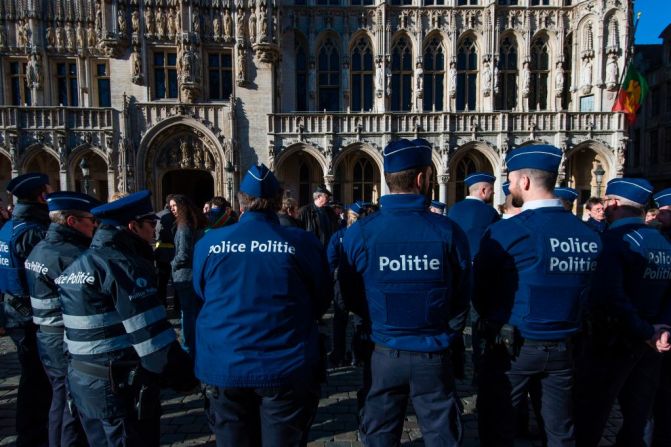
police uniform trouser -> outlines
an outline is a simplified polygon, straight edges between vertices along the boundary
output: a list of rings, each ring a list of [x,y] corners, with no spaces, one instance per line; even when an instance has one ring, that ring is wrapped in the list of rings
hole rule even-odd
[[[588,349],[578,362],[576,394],[576,430],[578,446],[597,446],[600,440],[615,400],[617,397],[623,418],[621,427],[616,437],[616,445],[630,447],[647,445],[644,441],[646,428],[652,409],[659,380],[662,356],[644,343],[639,342],[632,345],[619,344],[607,350],[597,351]]]
[[[69,394],[66,387],[67,365],[63,336],[65,328],[51,327],[38,329],[37,338],[37,345],[40,358],[50,382],[52,390],[51,406],[49,414],[49,446],[87,446],[87,441],[74,404],[68,405]]]
[[[660,377],[660,382],[655,400],[653,411],[653,420],[652,447],[665,447],[671,445],[671,355],[667,353],[662,356],[662,365]]]
[[[319,401],[319,385],[314,382],[290,387],[266,388],[229,388],[207,387],[207,396],[209,407],[208,414],[211,431],[215,434],[217,446],[222,447],[234,446],[239,447],[297,447],[306,445],[310,427],[314,419]]]
[[[17,447],[28,446],[32,447],[46,445],[48,441],[48,421],[51,398],[51,388],[46,374],[39,357],[37,349],[36,335],[37,327],[31,322],[22,327],[14,328],[8,328],[7,331],[16,347],[21,369],[17,398],[16,411],[16,421]]]
[[[477,401],[479,433],[482,446],[514,446],[517,412],[522,399],[526,398],[531,378],[540,379],[541,399],[541,409],[548,446],[575,446],[572,397],[574,379],[573,360],[573,345],[567,341],[536,341],[524,340],[516,357],[511,357],[505,346],[498,344],[488,345],[483,354]]]
[[[377,447],[399,446],[408,399],[412,400],[425,445],[430,446],[457,446],[462,440],[461,410],[456,392],[449,351],[425,353],[394,350],[380,346],[376,346],[371,358],[372,378],[372,385],[366,399],[361,427],[362,440],[366,446]]]

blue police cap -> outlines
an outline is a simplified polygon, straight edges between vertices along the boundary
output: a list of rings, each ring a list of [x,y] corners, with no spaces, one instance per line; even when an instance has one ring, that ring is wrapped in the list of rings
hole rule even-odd
[[[415,168],[430,166],[432,162],[431,157],[431,146],[429,142],[423,139],[416,139],[412,141],[406,139],[390,142],[385,148],[383,152],[384,162],[384,173],[393,173]]]
[[[616,178],[608,182],[605,194],[607,195],[613,195],[625,198],[643,206],[648,202],[652,193],[653,189],[652,185],[646,179],[638,178]]]
[[[554,190],[554,194],[559,198],[572,203],[578,197],[578,193],[575,189],[568,187],[556,187]]]
[[[360,214],[364,209],[366,205],[363,201],[356,201],[350,205],[349,210],[355,213],[356,214]]]
[[[49,211],[55,211],[76,210],[89,212],[94,208],[101,205],[101,202],[94,198],[88,195],[76,192],[62,191],[64,192],[55,192],[46,196],[47,203]]]
[[[669,206],[671,206],[671,188],[667,188],[661,191],[660,191],[653,196],[653,198],[658,207]]]
[[[510,183],[511,182],[507,181],[502,184],[502,188],[503,192],[506,197],[511,194],[509,189]]]
[[[25,198],[38,188],[48,184],[49,180],[47,175],[40,173],[27,173],[16,177],[11,180],[10,181],[7,186],[7,191],[19,199]]]
[[[476,172],[469,175],[464,179],[464,182],[468,188],[477,183],[484,182],[493,184],[497,178],[489,173],[483,172]]]
[[[282,190],[275,176],[264,164],[263,164],[253,166],[247,171],[240,185],[240,191],[253,197],[260,198],[273,198]]]
[[[506,158],[506,164],[509,172],[524,169],[535,169],[555,173],[557,172],[562,157],[562,153],[560,149],[551,145],[529,145],[510,151]]]
[[[90,212],[104,224],[115,225],[125,225],[132,220],[149,219],[156,219],[157,217],[153,210],[151,202],[151,192],[147,190],[142,190],[106,204],[93,208]]]
[[[432,200],[431,203],[431,207],[433,207],[442,210],[440,211],[444,211],[446,207],[446,204],[437,200]]]

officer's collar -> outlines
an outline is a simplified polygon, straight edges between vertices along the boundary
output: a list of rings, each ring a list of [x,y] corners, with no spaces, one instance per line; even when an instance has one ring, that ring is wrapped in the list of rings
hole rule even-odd
[[[465,199],[472,200],[480,201],[480,202],[484,203],[486,202],[482,199],[478,197],[472,196],[466,196]]]
[[[255,220],[257,221],[261,220],[279,224],[279,219],[276,213],[271,211],[245,211],[240,218],[240,223],[247,221]]]
[[[642,217],[628,217],[626,218],[621,218],[610,224],[609,229],[613,229],[624,226],[628,225],[639,224],[644,224],[644,221]]]
[[[36,221],[42,224],[48,225],[50,223],[48,207],[45,203],[26,201],[18,201],[12,215],[13,220],[18,221]]]
[[[524,203],[521,209],[522,212],[528,210],[543,208],[556,207],[563,207],[562,203],[560,199],[542,199],[536,200],[528,201]]]
[[[426,209],[426,197],[418,194],[389,194],[381,197],[380,200],[381,210],[386,206],[394,208],[415,209]]]
[[[64,240],[71,241],[75,243],[88,246],[92,239],[81,232],[73,228],[66,225],[54,223],[52,222],[49,227],[46,238],[49,239],[56,239],[60,238]]]

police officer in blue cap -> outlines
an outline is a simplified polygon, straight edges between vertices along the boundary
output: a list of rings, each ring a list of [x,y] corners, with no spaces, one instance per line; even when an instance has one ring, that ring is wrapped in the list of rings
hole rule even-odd
[[[578,196],[578,192],[574,189],[569,187],[556,187],[554,191],[556,197],[560,199],[565,209],[572,212],[574,203]]]
[[[671,346],[671,244],[654,228],[646,225],[643,220],[645,206],[650,198],[653,187],[647,180],[638,178],[617,178],[608,182],[605,195],[606,215],[609,225],[603,236],[603,250],[598,260],[589,301],[592,336],[579,370],[578,380],[576,429],[578,446],[597,446],[614,402],[617,397],[623,417],[622,425],[617,436],[617,445],[630,446],[647,445],[644,436],[646,423],[651,413],[659,379],[662,357],[660,353],[669,351]]]
[[[542,414],[549,445],[572,445],[575,441],[572,407],[573,363],[573,337],[578,332],[582,299],[585,293],[601,247],[599,236],[564,208],[553,192],[562,155],[561,150],[551,145],[532,145],[510,151],[506,160],[510,192],[513,198],[513,205],[522,207],[522,212],[514,218],[497,222],[486,231],[474,263],[475,276],[473,302],[482,319],[481,328],[485,346],[480,373],[477,405],[481,445],[513,446],[515,433],[515,411],[526,394],[531,380],[539,380],[542,391]]]
[[[502,185],[502,191],[504,194],[505,200],[500,206],[501,215],[501,219],[508,219],[515,216],[521,212],[521,208],[512,205],[512,197],[509,190],[509,181],[505,181]]]
[[[429,210],[434,213],[439,214],[445,214],[446,204],[437,200],[432,200],[430,203]]]
[[[81,253],[89,247],[97,222],[89,210],[101,204],[95,198],[76,192],[56,192],[46,196],[51,223],[44,239],[35,246],[26,260],[25,269],[33,313],[33,322],[38,325],[37,340],[38,349],[42,363],[50,381],[52,390],[51,407],[49,415],[49,446],[66,446],[87,445],[86,438],[74,405],[68,405],[68,394],[66,390],[67,360],[64,345],[64,326],[58,288],[54,281]]]
[[[90,248],[74,261],[55,281],[60,288],[66,344],[70,356],[68,383],[90,445],[158,445],[160,436],[160,385],[173,385],[180,379],[186,389],[195,385],[189,358],[176,341],[176,334],[166,317],[166,310],[157,297],[156,273],[154,268],[152,246],[157,218],[153,211],[149,191],[144,190],[92,209],[91,214],[101,222],[93,238]],[[183,375],[177,379],[177,370]]]
[[[37,243],[44,238],[49,223],[48,210],[45,197],[51,190],[47,176],[40,173],[27,173],[12,179],[7,186],[7,190],[18,199],[11,219],[5,223],[0,231],[0,293],[4,293],[4,307],[7,331],[17,348],[21,372],[17,398],[16,422],[17,446],[27,446],[46,445],[48,436],[47,429],[51,392],[48,380],[39,358],[36,339],[37,326],[32,322],[30,299],[26,281],[24,262]]]
[[[386,145],[383,153],[385,178],[391,193],[380,198],[380,211],[353,224],[346,232],[343,241],[342,285],[352,289],[342,292],[354,299],[353,310],[371,321],[375,349],[372,356],[372,386],[367,396],[360,428],[363,441],[367,446],[399,446],[408,396],[412,399],[425,444],[429,446],[458,445],[462,436],[460,409],[453,376],[450,351],[454,338],[461,337],[469,307],[470,277],[470,257],[467,240],[462,230],[448,218],[428,211],[425,198],[430,189],[431,175],[431,145],[421,138],[413,141],[403,139]]]
[[[298,228],[281,226],[276,213],[282,202],[282,190],[274,175],[263,165],[250,167],[241,183],[238,197],[242,213],[238,224],[210,231],[195,245],[193,279],[196,294],[205,301],[197,321],[196,344],[196,375],[207,387],[211,426],[219,446],[298,446],[307,444],[307,435],[318,405],[321,370],[317,321],[327,309],[332,298],[332,286],[321,242],[313,234]]]

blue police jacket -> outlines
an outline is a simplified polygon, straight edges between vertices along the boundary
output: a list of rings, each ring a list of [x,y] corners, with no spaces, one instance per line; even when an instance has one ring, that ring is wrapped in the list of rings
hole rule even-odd
[[[467,198],[452,206],[449,210],[448,217],[458,224],[467,235],[471,256],[475,257],[479,250],[480,241],[488,226],[496,222],[501,218],[493,207],[476,198]]]
[[[33,313],[33,322],[38,325],[63,327],[61,303],[58,288],[54,281],[62,272],[66,268],[90,245],[91,239],[79,231],[65,225],[52,223],[49,227],[44,240],[40,241],[31,252],[25,262],[25,271]]]
[[[193,274],[194,291],[204,302],[197,320],[196,345],[196,376],[206,384],[222,387],[251,387],[256,388],[282,386],[314,380],[319,358],[317,319],[325,312],[332,298],[332,287],[322,244],[313,234],[298,228],[281,226],[275,212],[248,211],[243,213],[238,223],[209,231],[195,244]]]
[[[671,324],[671,243],[655,228],[645,225],[642,219],[634,217],[616,220],[603,235],[603,250],[599,258],[594,278],[595,285],[590,294],[589,306],[616,316],[629,332],[629,336],[644,341],[650,339],[654,333],[653,324]]]
[[[586,221],[587,225],[595,231],[601,234],[602,233],[607,229],[608,225],[605,219],[601,221],[599,221],[591,217]]]
[[[46,204],[34,202],[20,202],[16,204],[12,218],[3,226],[0,237],[0,270],[2,290],[26,301],[25,305],[30,308],[29,296],[26,279],[24,263],[31,251],[44,237],[50,222],[48,215],[48,208]],[[33,316],[25,316],[16,311],[5,298],[4,307],[6,318],[6,327],[19,327],[30,323]]]
[[[500,221],[492,225],[486,232],[481,242],[480,251],[474,261],[474,289],[473,304],[482,318],[492,323],[509,323],[517,327],[523,337],[534,340],[559,340],[567,338],[578,331],[582,308],[586,305],[588,288],[601,248],[600,237],[569,211],[565,210],[558,199],[536,201],[525,204],[523,211],[514,218]]]
[[[340,260],[342,251],[342,243],[344,235],[348,227],[343,227],[345,228],[341,228],[333,234],[328,244],[326,253],[327,255],[327,259],[330,271],[334,273],[340,264]]]
[[[452,338],[461,334],[469,307],[470,279],[470,256],[466,237],[461,229],[447,217],[426,211],[424,196],[412,194],[394,194],[380,197],[381,211],[351,225],[343,238],[343,260],[340,270],[342,287],[348,287],[363,282],[365,293],[348,290],[342,293],[367,300],[367,310],[372,326],[372,338],[375,343],[394,349],[418,352],[439,352],[448,348]]]
[[[97,229],[89,249],[74,261],[55,281],[60,290],[67,347],[73,359],[106,365],[115,360],[138,360],[145,369],[154,373],[161,373],[167,361],[167,351],[177,336],[166,318],[166,310],[157,298],[156,277],[151,246],[144,240],[124,229],[108,225],[102,225]]]

